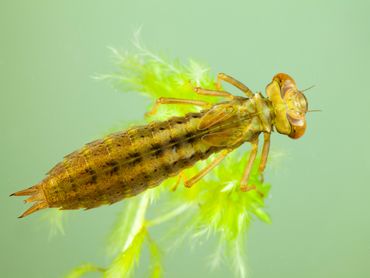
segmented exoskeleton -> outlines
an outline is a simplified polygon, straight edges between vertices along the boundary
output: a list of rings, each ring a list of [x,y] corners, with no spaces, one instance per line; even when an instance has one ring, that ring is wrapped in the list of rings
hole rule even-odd
[[[36,203],[19,217],[23,217],[44,208],[76,209],[81,208],[89,209],[105,204],[111,204],[128,197],[134,196],[145,190],[156,186],[169,177],[177,175],[185,169],[215,153],[219,153],[214,160],[195,176],[185,181],[185,186],[190,187],[215,167],[233,150],[245,142],[250,142],[252,146],[247,164],[240,183],[241,190],[246,191],[255,188],[248,184],[249,175],[257,153],[259,135],[264,132],[264,142],[259,170],[262,175],[266,165],[270,143],[270,134],[275,126],[278,132],[293,138],[299,138],[304,134],[306,127],[305,115],[307,111],[307,101],[302,92],[297,89],[295,82],[289,75],[281,73],[274,76],[273,81],[266,87],[267,99],[259,93],[254,94],[244,84],[221,72],[217,79],[217,90],[209,90],[198,87],[194,89],[196,93],[204,95],[223,97],[227,100],[213,105],[205,101],[169,98],[159,98],[149,114],[154,114],[160,104],[187,104],[204,107],[199,113],[189,113],[182,117],[173,117],[163,122],[152,122],[148,125],[135,127],[125,131],[114,133],[103,139],[92,142],[67,156],[49,172],[46,178],[38,184],[27,189],[11,194],[17,196],[31,195],[26,201]],[[239,97],[220,90],[222,81],[229,82],[245,93],[246,97]]]

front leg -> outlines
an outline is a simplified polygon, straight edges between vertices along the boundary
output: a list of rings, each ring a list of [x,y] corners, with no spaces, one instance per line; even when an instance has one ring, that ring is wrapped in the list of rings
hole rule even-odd
[[[264,180],[263,175],[263,173],[265,169],[268,157],[270,145],[270,133],[264,133],[264,142],[262,152],[261,159],[259,167],[259,171],[262,181]]]
[[[250,186],[248,183],[251,171],[254,161],[255,161],[258,149],[258,136],[252,143],[252,148],[250,152],[249,158],[246,166],[244,172],[243,176],[240,183],[240,189],[245,192],[250,190],[255,189],[255,186],[254,185]]]
[[[221,90],[221,82],[224,81],[234,86],[240,90],[246,95],[250,98],[251,98],[255,95],[253,93],[246,85],[232,77],[224,73],[220,73],[217,75],[216,90],[210,90],[199,87],[195,87],[194,90],[197,93],[202,95],[215,96],[227,98],[232,100],[235,96],[228,92],[224,91]]]
[[[201,95],[210,96],[223,97],[232,100],[234,97],[234,95],[233,95],[228,92],[220,90],[212,90],[206,89],[199,87],[194,87],[194,90],[197,94]]]
[[[169,98],[161,97],[157,99],[154,105],[150,111],[146,113],[146,116],[150,116],[155,115],[160,105],[165,104],[182,104],[198,106],[206,108],[208,108],[212,106],[211,104],[205,101],[199,100],[184,99],[174,98]]]
[[[230,76],[225,74],[226,73],[220,73],[217,75],[217,79],[216,88],[219,89],[221,88],[221,81],[223,81],[227,82],[236,87],[242,91],[250,98],[252,98],[254,95],[252,91],[245,85],[241,82]]]

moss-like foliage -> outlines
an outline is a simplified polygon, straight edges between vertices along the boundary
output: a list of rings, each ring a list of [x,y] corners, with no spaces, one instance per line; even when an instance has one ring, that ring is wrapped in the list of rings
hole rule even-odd
[[[210,258],[210,265],[217,266],[223,259],[233,266],[236,277],[247,277],[246,256],[246,240],[251,220],[256,217],[269,224],[270,219],[264,210],[264,199],[268,195],[269,185],[260,180],[257,170],[258,160],[251,174],[250,183],[256,186],[256,190],[241,192],[239,188],[239,181],[249,153],[243,147],[232,153],[215,169],[190,189],[186,189],[180,181],[176,191],[171,190],[178,181],[178,177],[172,178],[134,198],[124,200],[124,207],[111,234],[107,250],[115,257],[106,268],[84,265],[73,270],[68,277],[78,277],[89,271],[99,271],[106,277],[132,277],[134,269],[137,265],[149,272],[148,277],[163,277],[162,258],[167,250],[182,244],[196,244],[197,239],[216,238],[215,252]],[[111,81],[120,91],[141,93],[154,100],[160,96],[207,100],[213,102],[219,100],[211,97],[199,97],[192,90],[192,86],[201,86],[205,88],[214,88],[214,75],[210,73],[209,69],[192,60],[186,64],[166,59],[152,53],[136,41],[137,52],[122,54],[113,49],[119,68],[115,74],[99,77]],[[175,114],[182,114],[196,108],[183,105],[163,105],[157,114],[149,120],[163,119]],[[199,162],[193,167],[184,172],[185,177],[191,177],[212,160],[213,156],[206,161]],[[167,232],[159,238],[151,237],[151,230],[157,226],[165,226]],[[143,249],[149,258],[150,264],[140,265]]]

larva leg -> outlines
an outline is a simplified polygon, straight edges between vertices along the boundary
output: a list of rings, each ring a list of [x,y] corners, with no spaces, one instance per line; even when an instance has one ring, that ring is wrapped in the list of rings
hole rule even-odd
[[[244,172],[242,179],[241,178],[240,189],[243,191],[248,191],[256,188],[254,187],[256,186],[249,186],[248,183],[249,178],[252,167],[255,160],[258,148],[258,138],[253,142],[252,143],[252,148],[250,152],[249,158],[245,169]]]
[[[202,178],[207,174],[223,160],[227,155],[230,151],[231,150],[224,150],[226,151],[222,151],[220,155],[208,165],[197,174],[190,179],[185,181],[185,186],[189,188],[191,187]]]
[[[233,99],[234,97],[233,95],[225,91],[217,90],[210,90],[199,87],[194,87],[194,91],[198,94],[200,95],[213,96],[222,97],[230,99]]]
[[[168,98],[162,97],[158,99],[157,99],[152,109],[148,112],[145,114],[148,116],[154,115],[157,111],[160,105],[165,104],[182,104],[193,105],[203,107],[209,107],[212,105],[211,104],[205,101],[197,100],[184,99],[172,98]]]
[[[263,180],[263,173],[266,166],[267,161],[269,152],[270,144],[270,133],[264,133],[264,142],[262,152],[261,159],[259,167],[259,172],[261,176],[262,182]]]
[[[179,183],[180,185],[181,179],[183,179],[185,184],[186,182],[186,178],[183,172],[182,171],[179,175],[177,180],[175,184],[171,189],[171,191],[174,191],[172,192],[176,191],[176,188],[177,190]]]
[[[216,86],[219,90],[221,87],[221,81],[224,81],[231,84],[239,89],[245,93],[248,97],[252,98],[254,95],[252,91],[245,85],[239,81],[230,76],[229,76],[224,73],[219,73],[217,76],[217,81]]]

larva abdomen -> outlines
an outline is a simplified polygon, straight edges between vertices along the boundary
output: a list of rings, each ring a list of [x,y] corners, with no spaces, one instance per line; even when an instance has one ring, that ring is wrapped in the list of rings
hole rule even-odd
[[[47,177],[39,184],[26,191],[17,192],[13,195],[31,195],[28,201],[36,201],[36,204],[23,214],[22,217],[43,208],[54,207],[64,209],[93,208],[101,205],[114,203],[122,199],[136,195],[147,189],[158,185],[165,179],[178,173],[185,168],[189,167],[199,160],[204,159],[213,153],[223,149],[219,147],[209,146],[201,140],[200,132],[197,128],[200,118],[204,112],[188,114],[184,117],[175,117],[163,122],[154,122],[146,126],[136,127],[123,132],[118,132],[110,135],[104,139],[95,141],[88,144],[83,148],[67,156],[49,172]]]

